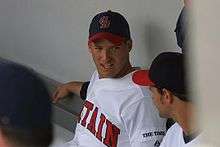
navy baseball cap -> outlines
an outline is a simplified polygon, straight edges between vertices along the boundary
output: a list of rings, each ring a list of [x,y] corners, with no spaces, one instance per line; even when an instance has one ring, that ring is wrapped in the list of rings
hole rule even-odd
[[[166,52],[159,54],[153,61],[150,67],[149,73],[149,77],[156,87],[163,88],[167,88],[165,89],[169,90],[174,93],[174,96],[176,93],[176,96],[182,96],[178,98],[180,98],[183,100],[185,100],[186,90],[185,80],[184,61],[183,54],[175,52]]]
[[[49,94],[44,84],[36,75],[33,71],[22,66],[5,60],[0,60],[0,127],[6,127],[27,132],[32,132],[33,130],[44,129],[48,129],[52,128],[51,117],[51,104]]]
[[[175,52],[164,52],[160,54],[153,60],[153,61],[148,72],[146,69],[145,71],[141,71],[137,77],[138,77],[143,80],[138,81],[142,83],[139,85],[148,86],[154,86],[158,88],[165,88],[170,91],[175,95],[182,100],[187,101],[186,94],[185,72],[184,67],[184,61],[183,54]]]
[[[93,18],[89,28],[89,42],[93,42],[98,40],[101,39],[106,39],[110,41],[115,44],[119,44],[123,41],[127,39],[131,39],[129,25],[125,18],[120,14],[118,12],[114,12],[109,10],[109,11],[99,13]]]

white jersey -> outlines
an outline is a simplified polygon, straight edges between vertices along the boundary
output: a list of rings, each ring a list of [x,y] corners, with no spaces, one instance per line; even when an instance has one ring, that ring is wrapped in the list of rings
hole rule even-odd
[[[160,147],[194,147],[199,145],[200,144],[200,140],[199,142],[200,135],[195,138],[189,142],[187,143],[185,143],[183,136],[183,131],[181,127],[178,123],[176,123],[171,127],[169,128],[164,138],[163,139],[163,140]]]
[[[95,72],[91,78],[87,93],[87,97],[83,108],[81,114],[81,116],[76,127],[74,139],[69,143],[71,147],[158,147],[162,139],[165,134],[166,126],[166,119],[160,118],[158,112],[152,102],[152,99],[149,94],[148,88],[146,87],[135,84],[132,78],[134,72],[128,74],[122,78],[118,79],[108,78],[99,79],[97,71]]]

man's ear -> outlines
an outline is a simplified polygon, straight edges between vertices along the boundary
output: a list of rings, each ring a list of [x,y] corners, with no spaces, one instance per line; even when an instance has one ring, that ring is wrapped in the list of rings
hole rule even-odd
[[[164,100],[163,98],[164,103],[168,104],[172,104],[174,99],[173,98],[173,94],[168,90],[164,88],[162,90],[162,94],[164,98]]]
[[[91,53],[91,49],[92,43],[90,42],[88,42],[88,49],[89,53]]]
[[[132,40],[131,39],[126,41],[126,45],[129,50],[129,53],[131,51],[132,47]]]

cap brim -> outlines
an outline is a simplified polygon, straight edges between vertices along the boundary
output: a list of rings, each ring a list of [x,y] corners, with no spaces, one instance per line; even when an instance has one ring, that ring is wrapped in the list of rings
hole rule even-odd
[[[149,75],[149,71],[147,70],[140,70],[136,72],[135,72],[132,77],[132,79],[134,82],[135,83],[142,86],[154,86],[155,84],[150,80]]]
[[[114,44],[118,45],[122,43],[122,42],[126,39],[120,36],[116,35],[115,35],[111,33],[107,32],[99,32],[101,33],[96,33],[96,34],[90,37],[89,38],[89,43],[99,41],[97,40],[105,39],[113,43]]]

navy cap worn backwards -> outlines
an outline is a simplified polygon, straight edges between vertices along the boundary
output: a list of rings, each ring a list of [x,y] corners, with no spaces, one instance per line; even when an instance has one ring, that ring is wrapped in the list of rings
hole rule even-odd
[[[131,39],[129,25],[125,18],[120,14],[116,12],[108,11],[107,12],[103,12],[96,15],[92,20],[89,30],[89,42],[91,42],[95,41],[99,39],[106,39],[112,42],[113,43],[118,44],[122,42],[123,40],[127,39]]]
[[[185,78],[184,65],[183,54],[174,52],[165,52],[160,54],[153,60],[149,72],[149,76],[150,80],[154,83],[156,87],[163,88],[167,88],[165,89],[169,90],[175,94],[179,98],[186,101],[186,91]]]
[[[0,60],[0,119],[0,127],[3,126],[22,130],[27,131],[34,129],[47,129],[51,127],[51,105],[48,92],[45,86],[41,80],[30,70],[20,65],[3,60]]]

